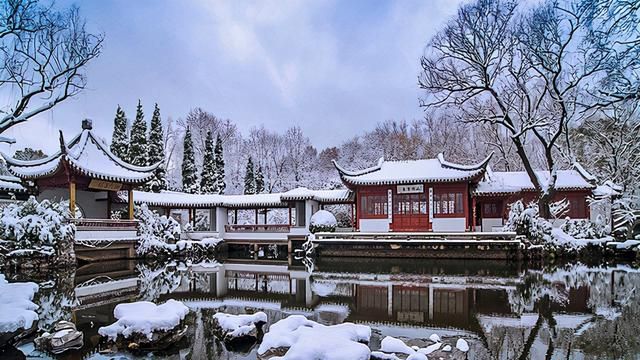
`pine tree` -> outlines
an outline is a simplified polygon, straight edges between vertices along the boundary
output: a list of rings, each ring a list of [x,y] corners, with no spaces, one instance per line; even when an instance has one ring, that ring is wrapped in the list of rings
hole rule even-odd
[[[259,166],[255,175],[255,190],[256,194],[258,194],[263,193],[265,189],[264,186],[265,185],[264,181],[264,177],[263,173],[262,168],[263,167]]]
[[[149,133],[149,153],[148,158],[149,166],[161,162],[154,172],[154,177],[147,185],[147,191],[158,192],[167,188],[167,184],[165,164],[164,153],[164,136],[161,118],[160,117],[160,110],[157,103],[156,103],[151,121]]]
[[[191,132],[189,128],[187,128],[184,138],[184,150],[183,154],[182,171],[182,190],[187,193],[199,193],[197,174],[197,169],[195,163],[195,156],[194,152],[192,139]]]
[[[128,133],[128,121],[125,114],[124,110],[118,105],[114,122],[114,126],[111,145],[110,148],[111,152],[117,156],[124,161],[128,161],[128,146],[129,142]]]
[[[145,121],[141,103],[139,99],[137,107],[136,119],[133,123],[131,130],[130,146],[129,149],[128,159],[131,164],[138,166],[147,166],[149,163],[149,151],[147,139],[147,125]]]
[[[226,188],[225,175],[225,162],[224,160],[222,143],[219,134],[216,139],[215,150],[214,149],[215,157],[215,176],[217,180],[216,184],[216,188],[214,192],[218,194],[224,194]]]
[[[218,180],[216,172],[216,167],[214,149],[214,145],[212,135],[210,131],[208,131],[205,141],[205,149],[203,161],[203,165],[200,180],[200,189],[201,193],[211,194],[216,192],[217,188],[217,182]]]
[[[249,157],[246,168],[244,180],[244,194],[255,194],[256,192],[254,170],[253,162],[251,157]]]

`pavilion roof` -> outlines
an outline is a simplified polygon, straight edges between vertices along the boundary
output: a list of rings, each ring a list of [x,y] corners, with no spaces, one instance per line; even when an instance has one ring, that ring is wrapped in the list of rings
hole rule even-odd
[[[484,173],[487,165],[492,155],[489,155],[486,159],[479,163],[470,165],[464,165],[452,163],[445,160],[442,153],[434,159],[428,159],[397,161],[385,161],[382,157],[376,166],[356,171],[351,171],[344,168],[334,161],[334,165],[338,171],[341,178],[347,185],[380,185],[422,183],[466,181],[481,177]]]
[[[181,192],[169,191],[164,191],[157,193],[138,191],[134,191],[133,197],[135,203],[140,204],[144,203],[151,206],[179,208],[207,208],[216,207],[239,208],[254,208],[289,207],[288,201],[315,200],[323,204],[340,203],[349,202],[353,200],[353,193],[347,189],[327,190],[312,190],[305,188],[298,188],[282,193],[258,194],[236,195],[201,194],[190,194]],[[127,194],[121,191],[118,196],[118,201],[123,202],[127,202]]]
[[[506,195],[513,194],[525,191],[536,191],[526,171],[498,172],[494,172],[489,169],[482,181],[479,182],[473,192],[476,196],[499,195]],[[573,169],[561,170],[557,170],[557,177],[555,186],[555,190],[566,191],[592,190],[596,187],[594,183],[595,179],[581,167],[575,164]],[[536,170],[536,175],[545,187],[550,178],[550,171]]]
[[[90,123],[83,123],[83,129],[81,133],[65,144],[61,132],[61,149],[54,154],[43,159],[28,161],[17,160],[10,156],[3,154],[11,173],[23,180],[34,180],[49,177],[64,169],[65,164],[69,166],[69,170],[92,178],[129,184],[141,184],[153,179],[153,172],[160,164],[143,167],[135,166],[127,163],[120,159],[110,151],[108,145],[101,139],[94,134]]]

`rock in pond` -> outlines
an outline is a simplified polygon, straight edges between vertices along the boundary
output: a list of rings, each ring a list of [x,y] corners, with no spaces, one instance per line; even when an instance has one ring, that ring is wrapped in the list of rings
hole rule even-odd
[[[55,324],[52,330],[52,333],[46,332],[34,340],[35,344],[38,349],[52,352],[54,354],[59,354],[68,350],[79,349],[83,346],[83,333],[77,330],[75,324],[67,321],[60,321]]]

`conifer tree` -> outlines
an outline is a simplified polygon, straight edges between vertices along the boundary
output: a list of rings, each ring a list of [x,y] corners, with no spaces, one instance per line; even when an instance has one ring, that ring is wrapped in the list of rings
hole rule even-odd
[[[203,161],[203,165],[200,180],[200,189],[201,193],[210,194],[216,192],[217,188],[217,184],[218,178],[217,178],[213,139],[210,131],[208,131],[205,141],[205,149]]]
[[[253,162],[251,157],[249,157],[246,168],[244,180],[244,194],[254,194],[256,193],[255,182],[254,169]]]
[[[149,151],[147,139],[147,125],[145,121],[140,99],[137,106],[136,118],[132,125],[128,157],[128,161],[132,164],[138,166],[147,166],[149,163]]]
[[[259,166],[256,172],[255,177],[255,193],[258,194],[263,193],[265,189],[264,186],[264,177],[263,173],[262,168],[263,167]]]
[[[161,118],[160,115],[160,110],[157,103],[156,103],[151,121],[149,133],[149,153],[148,158],[149,166],[161,162],[154,172],[154,177],[147,185],[147,190],[154,192],[158,192],[167,188],[167,184],[165,164],[164,153],[164,136]]]
[[[187,193],[192,193],[194,194],[199,192],[197,174],[197,169],[195,163],[195,157],[192,139],[191,132],[189,128],[187,128],[184,138],[183,148],[184,148],[183,156],[182,169],[182,190]]]
[[[223,151],[222,142],[218,133],[216,140],[214,154],[215,152],[215,176],[217,180],[216,184],[216,188],[214,192],[218,194],[224,194],[226,188],[225,175],[225,163],[223,155]]]
[[[111,152],[120,158],[121,160],[128,161],[128,146],[129,142],[128,131],[128,121],[125,114],[124,110],[118,105],[114,122],[114,126],[111,144],[110,148]]]

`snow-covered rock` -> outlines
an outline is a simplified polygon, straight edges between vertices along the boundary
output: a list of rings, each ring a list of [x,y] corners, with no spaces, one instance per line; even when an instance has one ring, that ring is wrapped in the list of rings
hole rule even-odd
[[[11,333],[21,329],[30,329],[38,319],[38,315],[35,311],[39,307],[32,301],[39,288],[37,284],[31,282],[13,283],[8,283],[3,274],[0,274],[0,333]]]
[[[465,352],[469,351],[469,346],[466,340],[462,339],[458,339],[456,343],[456,348],[461,351]]]
[[[214,321],[214,326],[217,330],[217,332],[223,340],[228,341],[244,337],[256,337],[258,327],[267,322],[267,315],[263,312],[258,312],[254,314],[247,314],[233,315],[219,312],[213,315]]]
[[[181,302],[171,299],[163,304],[157,305],[151,302],[141,301],[132,303],[118,304],[114,310],[114,315],[117,321],[110,325],[99,328],[98,332],[101,336],[105,336],[110,340],[115,341],[120,334],[123,338],[128,338],[135,334],[142,335],[151,340],[155,331],[169,331],[178,327],[190,310]]]
[[[305,360],[309,359],[326,360],[339,360],[343,359],[358,360],[368,360],[371,352],[365,343],[369,342],[371,334],[371,327],[350,323],[344,323],[330,326],[326,326],[310,320],[301,315],[292,315],[270,326],[269,332],[266,333],[258,350],[259,357],[263,359],[272,359]]]

